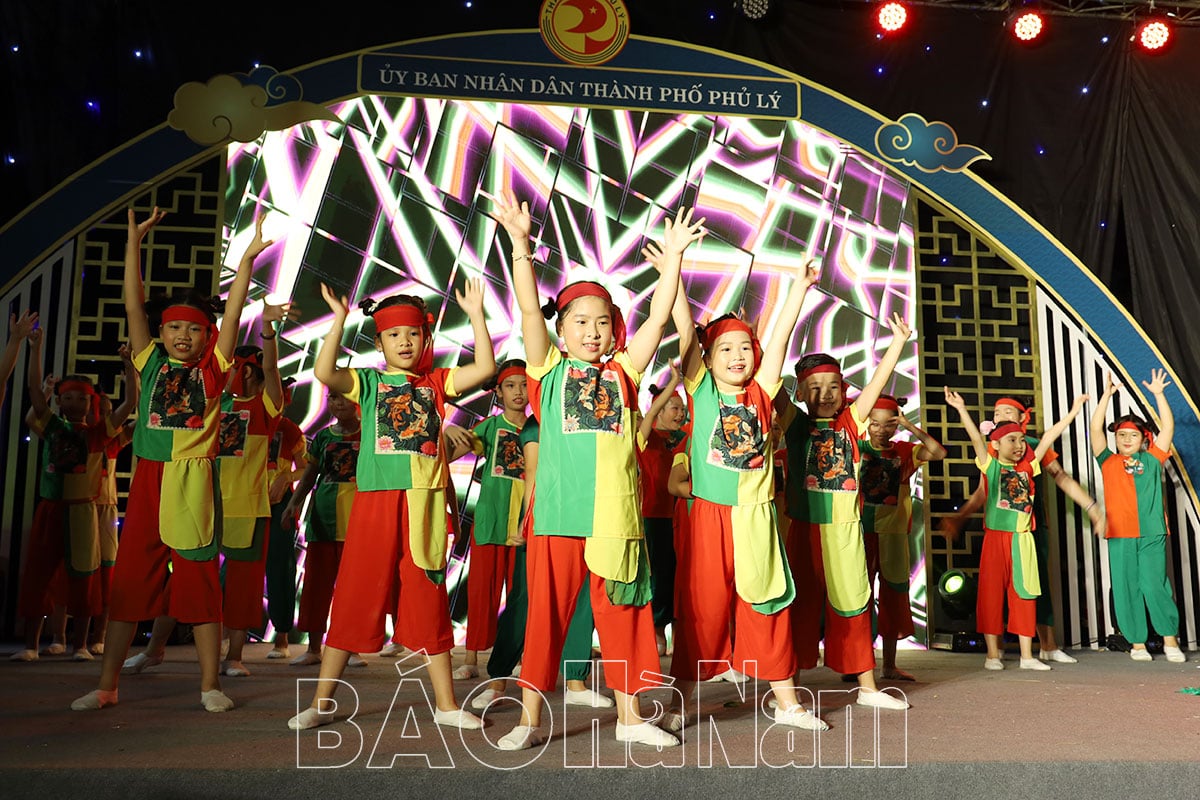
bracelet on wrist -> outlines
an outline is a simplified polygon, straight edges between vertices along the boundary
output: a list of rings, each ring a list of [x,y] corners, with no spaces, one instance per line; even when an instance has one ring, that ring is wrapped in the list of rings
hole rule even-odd
[[[261,335],[261,339],[265,340],[274,339],[277,337],[277,333],[272,333],[268,336],[264,331]]]
[[[533,254],[516,255],[514,254],[512,258],[514,263],[523,260],[528,260],[532,263],[534,259]]]

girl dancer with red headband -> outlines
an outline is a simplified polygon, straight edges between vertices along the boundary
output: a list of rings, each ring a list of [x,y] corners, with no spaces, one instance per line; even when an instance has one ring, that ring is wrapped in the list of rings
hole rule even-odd
[[[1090,426],[1093,453],[1101,467],[1104,489],[1104,503],[1108,522],[1107,537],[1115,617],[1122,633],[1132,645],[1131,658],[1137,661],[1153,660],[1145,645],[1148,634],[1146,615],[1147,608],[1155,630],[1163,636],[1165,656],[1170,663],[1186,661],[1177,639],[1179,615],[1167,574],[1166,555],[1167,528],[1162,496],[1163,466],[1169,457],[1174,428],[1173,414],[1163,391],[1169,384],[1165,370],[1153,369],[1150,383],[1142,383],[1155,398],[1160,425],[1157,437],[1151,425],[1136,415],[1126,414],[1107,427],[1115,434],[1116,453],[1109,449],[1104,424],[1111,397],[1121,387],[1107,374],[1105,389],[1092,416]]]
[[[543,691],[554,690],[567,626],[583,581],[590,584],[594,619],[606,660],[605,681],[616,694],[618,740],[668,747],[679,744],[676,738],[641,718],[637,693],[656,686],[645,677],[660,670],[655,644],[636,464],[636,387],[660,344],[678,288],[683,251],[702,236],[701,220],[693,223],[690,210],[667,219],[662,270],[644,323],[626,345],[624,319],[601,284],[585,281],[568,284],[553,303],[540,308],[529,243],[531,224],[528,202],[518,203],[511,193],[497,199],[498,217],[513,245],[513,284],[521,311],[532,411],[540,424],[540,457],[535,478],[534,533],[527,546],[529,609],[522,671],[523,707],[520,723],[498,742],[503,750],[525,749],[539,743]],[[552,346],[544,320],[554,316],[567,354]]]
[[[770,436],[775,395],[782,389],[781,370],[806,294],[819,277],[811,257],[793,282],[773,331],[763,346],[747,323],[729,314],[712,321],[698,335],[686,297],[679,292],[672,311],[678,333],[692,434],[689,438],[691,501],[688,538],[678,565],[679,602],[677,643],[671,669],[685,698],[691,699],[696,681],[708,681],[728,669],[720,663],[732,623],[736,632],[732,650],[733,670],[769,681],[775,698],[775,723],[812,730],[825,730],[828,726],[800,703],[792,680],[798,663],[791,639],[791,604],[796,594],[774,513],[774,455]],[[669,715],[665,727],[676,731],[684,726],[686,713]],[[658,248],[650,245],[643,252],[653,261],[658,261]]]
[[[58,381],[54,388],[60,413],[55,414],[48,404],[42,376],[42,330],[34,330],[29,333],[30,349],[28,388],[32,407],[26,419],[31,429],[43,442],[43,470],[39,485],[40,500],[36,508],[22,569],[18,612],[25,620],[25,649],[11,657],[16,661],[32,661],[38,659],[38,644],[44,616],[49,612],[49,588],[57,570],[66,570],[66,612],[74,617],[72,658],[77,661],[94,660],[87,646],[89,622],[102,613],[100,532],[95,501],[100,492],[106,451],[132,410],[133,393],[127,390],[125,402],[109,415],[102,416],[100,398],[89,378],[71,374]]]
[[[980,559],[976,616],[978,631],[984,634],[987,647],[985,670],[1002,670],[1000,640],[1005,628],[1004,607],[1007,595],[1008,613],[1007,629],[1018,636],[1021,656],[1020,669],[1049,670],[1050,665],[1032,656],[1032,638],[1036,631],[1036,598],[1042,591],[1032,532],[1036,477],[1043,457],[1089,399],[1085,394],[1077,398],[1068,414],[1047,430],[1032,452],[1028,447],[1023,426],[1016,422],[1004,422],[992,429],[988,437],[995,449],[995,456],[968,412],[962,396],[945,387],[946,403],[957,410],[974,448],[987,495],[984,523],[985,537]]]
[[[942,460],[948,451],[931,436],[910,422],[900,409],[900,402],[893,396],[884,394],[879,397],[869,415],[867,438],[858,442],[863,459],[860,474],[864,539],[868,572],[868,584],[873,591],[878,578],[878,593],[872,598],[882,645],[883,666],[881,675],[884,679],[912,681],[915,677],[896,666],[897,642],[914,634],[909,596],[909,575],[910,569],[909,538],[912,523],[911,478],[925,463]],[[901,426],[917,438],[917,442],[895,441],[894,437]]]
[[[844,675],[856,675],[860,689],[855,703],[889,709],[907,709],[907,702],[877,690],[874,678],[875,661],[869,609],[871,596],[862,531],[859,480],[861,453],[858,443],[866,432],[868,416],[892,375],[911,330],[897,313],[888,320],[893,338],[870,381],[852,403],[848,401],[840,365],[833,357],[821,353],[805,355],[796,365],[796,399],[805,403],[807,411],[800,411],[781,394],[776,400],[788,450],[787,512],[792,521],[786,550],[798,593],[792,615],[794,641],[800,670],[816,667],[824,617],[825,666]]]
[[[1062,469],[1057,452],[1051,446],[1040,461],[1041,472],[1035,479],[1034,522],[1033,536],[1036,549],[1039,574],[1042,578],[1043,592],[1036,600],[1037,630],[1040,660],[1061,663],[1077,663],[1076,659],[1059,647],[1056,638],[1053,594],[1056,586],[1049,573],[1050,527],[1046,509],[1044,476],[1049,475],[1060,490],[1078,504],[1088,514],[1093,531],[1098,536],[1103,536],[1106,524],[1103,510],[1081,485]],[[992,424],[1018,423],[1026,433],[1025,437],[1028,448],[1036,448],[1038,440],[1027,432],[1032,414],[1026,403],[1012,397],[1001,397],[994,405]],[[981,482],[968,501],[952,516],[941,520],[940,531],[950,541],[956,540],[970,517],[984,507],[986,493]],[[989,449],[994,453],[994,447],[989,444]]]
[[[262,238],[262,215],[257,218],[255,234],[240,262],[229,292],[219,332],[212,300],[195,292],[146,308],[140,267],[140,242],[166,214],[156,207],[150,217],[139,224],[130,208],[125,256],[124,293],[130,341],[141,382],[134,451],[139,460],[130,489],[121,542],[112,578],[108,632],[99,687],[71,704],[73,710],[95,710],[117,703],[119,674],[139,621],[165,614],[192,625],[201,674],[201,704],[210,712],[231,710],[234,702],[219,689],[221,605],[217,555],[221,522],[213,497],[219,486],[214,466],[218,445],[221,394],[225,386],[255,258],[272,243]],[[169,571],[171,589],[163,592]]]
[[[364,410],[354,499],[333,599],[329,628],[313,703],[288,721],[293,730],[307,729],[332,722],[336,706],[331,699],[352,653],[378,653],[386,641],[385,615],[393,612],[399,641],[414,651],[425,651],[436,704],[434,716],[436,724],[468,729],[481,728],[481,720],[460,708],[454,695],[450,652],[454,644],[445,581],[449,468],[442,440],[445,401],[479,386],[495,373],[496,365],[485,318],[482,281],[470,279],[456,299],[471,321],[474,338],[474,362],[461,367],[433,368],[432,317],[419,297],[397,294],[377,303],[367,300],[360,304],[376,325],[375,346],[383,355],[387,370],[337,367],[336,361],[349,306],[323,283],[322,293],[334,316],[333,325],[324,340],[313,370],[317,379]],[[389,597],[399,598],[389,609]]]

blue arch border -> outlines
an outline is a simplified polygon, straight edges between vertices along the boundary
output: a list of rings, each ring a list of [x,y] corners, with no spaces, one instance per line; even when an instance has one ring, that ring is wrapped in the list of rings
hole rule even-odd
[[[978,229],[1008,261],[1025,269],[1074,316],[1104,352],[1131,378],[1126,385],[1151,409],[1138,381],[1156,367],[1165,367],[1174,379],[1166,395],[1176,415],[1175,449],[1194,504],[1197,496],[1184,464],[1200,462],[1200,412],[1156,347],[1129,313],[1076,257],[1027,214],[971,172],[929,172],[887,160],[876,151],[875,134],[888,119],[855,102],[789,72],[723,52],[669,40],[632,36],[623,50],[607,67],[653,72],[677,72],[790,80],[800,85],[800,119],[875,158],[879,158]],[[202,147],[163,123],[74,174],[0,230],[0,280],[6,288],[56,248],[94,222],[100,210],[107,209],[190,162],[209,157],[218,147]],[[360,57],[373,54],[400,54],[511,63],[516,52],[524,63],[563,66],[544,45],[536,30],[505,30],[418,39],[338,56],[288,72],[303,86],[305,100],[325,105],[358,95]]]

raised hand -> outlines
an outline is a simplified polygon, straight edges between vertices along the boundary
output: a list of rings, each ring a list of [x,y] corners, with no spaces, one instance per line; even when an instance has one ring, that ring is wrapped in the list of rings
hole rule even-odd
[[[272,240],[263,240],[263,223],[267,214],[261,212],[256,214],[255,225],[255,236],[248,246],[243,257],[243,261],[247,259],[252,261],[268,247],[275,242]]]
[[[803,266],[804,276],[800,279],[811,287],[817,283],[820,276],[819,269],[817,265],[815,257],[809,256],[805,261]]]
[[[896,312],[894,312],[888,320],[888,325],[893,334],[893,342],[903,342],[907,341],[911,334],[911,329],[902,317]]]
[[[40,349],[43,339],[43,331],[39,328],[35,328],[28,333],[27,338],[32,349]]]
[[[289,319],[296,320],[300,320],[301,310],[293,302],[288,301],[278,305],[268,304],[264,298],[264,307],[262,315],[262,322],[265,324],[272,323],[281,323]]]
[[[1075,398],[1069,413],[1072,415],[1078,414],[1090,399],[1090,395],[1084,394]]]
[[[321,286],[322,295],[333,313],[338,323],[343,323],[349,314],[349,308],[347,296],[339,296],[326,284],[322,281]]]
[[[662,246],[655,242],[649,242],[646,246],[642,248],[641,253],[652,266],[661,273],[662,269],[662,260],[664,256]]]
[[[695,209],[685,209],[681,208],[677,211],[674,220],[667,216],[664,222],[665,229],[664,233],[663,252],[679,254],[685,251],[690,244],[701,239],[705,234],[703,227],[704,218],[695,221],[691,220]]]
[[[136,220],[133,208],[128,209],[127,218],[127,230],[130,241],[136,242],[140,242],[148,232],[164,218],[167,213],[155,206],[150,216],[139,224]]]
[[[1167,378],[1167,372],[1163,369],[1154,369],[1152,372],[1151,382],[1142,382],[1143,386],[1154,395],[1162,394],[1166,387],[1172,384]]]
[[[514,193],[510,189],[495,198],[497,219],[514,242],[518,240],[527,240],[531,233],[532,224],[528,201],[518,202]]]
[[[678,384],[681,380],[681,371],[675,362],[671,362],[669,365],[669,374],[670,374],[668,386],[673,386]]]
[[[117,352],[123,363],[127,367],[132,365],[132,351],[129,345],[127,343],[119,346]]]
[[[949,387],[944,387],[945,398],[946,404],[961,412],[965,411],[966,407],[965,401],[960,394],[949,389]]]
[[[483,283],[481,279],[475,278],[468,278],[465,282],[463,291],[455,290],[455,296],[459,305],[469,316],[483,313],[484,299]]]
[[[19,318],[14,314],[10,314],[9,329],[10,338],[21,339],[28,338],[35,329],[38,321],[38,313],[27,310],[21,314]]]
[[[1119,382],[1114,381],[1112,373],[1106,373],[1106,381],[1104,391],[1104,396],[1107,398],[1115,394],[1122,386]]]

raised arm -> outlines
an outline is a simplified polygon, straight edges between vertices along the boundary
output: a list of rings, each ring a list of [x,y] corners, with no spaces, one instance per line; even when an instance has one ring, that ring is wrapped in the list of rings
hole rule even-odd
[[[948,387],[944,387],[946,404],[957,410],[961,421],[975,450],[977,460],[984,461],[988,456],[986,441],[967,409],[965,402],[959,393],[951,391]]]
[[[1071,423],[1090,399],[1089,395],[1080,395],[1075,400],[1069,412],[1044,433],[1034,450],[1033,459],[1040,462],[1045,454]]]
[[[1090,430],[1091,448],[1094,456],[1098,457],[1108,448],[1108,440],[1106,428],[1106,419],[1108,407],[1112,396],[1120,389],[1121,384],[1114,382],[1111,372],[1106,374],[1105,387],[1098,401],[1097,406],[1090,419]]]
[[[222,317],[216,346],[227,360],[231,360],[236,345],[241,314],[245,305],[255,258],[273,242],[262,238],[262,228],[265,214],[258,213],[255,223],[255,236],[247,248],[240,261],[226,300],[225,311]]]
[[[672,363],[669,367],[670,371],[670,377],[666,385],[653,400],[645,415],[643,416],[639,425],[639,430],[643,439],[648,441],[653,430],[654,420],[675,394],[675,390],[680,382],[680,372]]]
[[[814,257],[808,257],[802,267],[803,275],[793,282],[782,310],[776,323],[763,346],[762,360],[757,372],[757,380],[761,385],[768,386],[777,382],[780,378],[784,360],[808,291],[818,280],[819,274]]]
[[[146,234],[165,217],[166,212],[155,206],[149,218],[140,223],[136,221],[133,209],[129,209],[127,215],[127,238],[125,254],[125,266],[123,282],[124,300],[127,318],[130,345],[135,353],[140,353],[148,347],[152,340],[149,323],[145,308],[145,296],[140,263],[141,243]]]
[[[44,419],[50,411],[46,392],[43,387],[43,331],[39,329],[30,332],[28,338],[30,343],[29,360],[27,372],[27,385],[31,406],[31,410],[37,419]]]
[[[277,409],[283,407],[283,390],[278,358],[278,331],[286,319],[299,319],[300,309],[289,302],[278,305],[269,305],[264,299],[264,307],[261,320],[262,326],[261,335],[263,354],[264,391]]]
[[[698,338],[696,332],[694,320],[682,281],[680,281],[671,312],[672,319],[678,334],[678,345],[682,370],[681,375],[692,381],[699,375],[703,360]],[[661,246],[651,241],[642,250],[643,255],[661,274],[664,255]]]
[[[27,309],[19,318],[14,314],[10,315],[9,328],[9,338],[3,351],[0,355],[0,406],[4,401],[7,389],[7,382],[14,370],[22,341],[28,338],[35,326],[38,318],[38,314]]]
[[[859,419],[866,419],[878,398],[891,379],[893,371],[898,363],[904,347],[911,333],[911,329],[898,313],[893,313],[888,323],[893,335],[890,345],[877,367],[871,379],[854,402]]]
[[[323,340],[313,367],[314,377],[323,384],[339,394],[348,394],[354,388],[354,380],[349,369],[338,367],[337,362],[345,321],[349,313],[348,301],[345,296],[339,297],[326,283],[321,284],[322,295],[328,304],[334,316],[333,323]]]
[[[903,414],[899,414],[899,425],[915,437],[918,441],[918,445],[915,451],[915,457],[925,462],[939,461],[945,458],[947,454],[946,448],[931,435],[909,421]]]
[[[551,342],[539,301],[538,291],[533,269],[533,258],[529,240],[532,224],[527,201],[518,203],[514,194],[510,191],[495,199],[497,207],[496,217],[509,237],[512,248],[513,285],[522,321],[522,333],[525,349],[527,366],[538,367],[544,364]]]
[[[1173,439],[1174,427],[1173,415],[1165,394],[1165,389],[1171,382],[1167,380],[1167,374],[1165,370],[1156,369],[1152,371],[1152,380],[1148,383],[1143,381],[1143,386],[1152,393],[1155,399],[1157,408],[1159,433],[1155,438],[1155,446],[1162,451],[1169,453]]]
[[[456,290],[455,297],[460,306],[466,312],[471,323],[474,339],[474,359],[472,363],[461,367],[454,373],[454,388],[460,395],[477,387],[496,374],[496,366],[493,345],[486,321],[484,302],[483,282],[479,279],[468,279],[462,292]]]
[[[640,372],[648,366],[657,351],[676,302],[680,287],[679,279],[683,254],[691,243],[700,239],[704,234],[703,225],[704,219],[692,221],[693,210],[680,208],[673,219],[666,217],[661,257],[656,265],[659,271],[659,279],[652,296],[647,318],[629,340],[627,350],[631,365]]]

